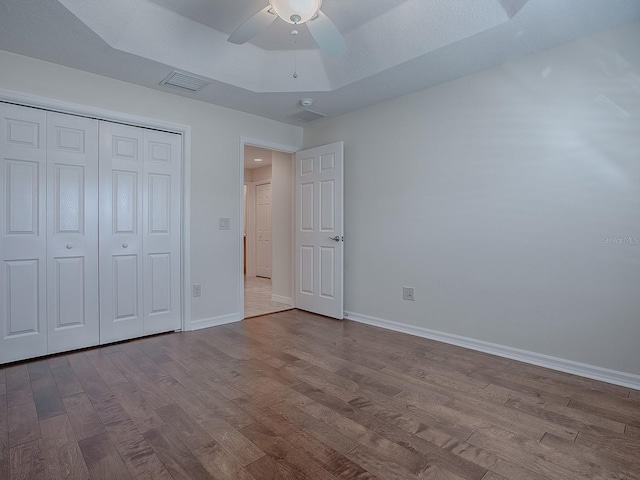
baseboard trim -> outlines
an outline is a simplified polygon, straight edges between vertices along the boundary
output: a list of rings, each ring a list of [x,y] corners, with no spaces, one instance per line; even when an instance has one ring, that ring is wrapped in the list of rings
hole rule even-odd
[[[522,362],[588,378],[635,389],[640,391],[640,375],[617,371],[533,352],[471,338],[383,319],[353,312],[345,312],[346,319],[357,322],[433,340]]]
[[[233,314],[226,315],[197,320],[191,322],[191,330],[193,331],[227,324],[239,322],[243,319],[239,313],[235,313]]]
[[[273,295],[272,293],[271,297],[271,301],[284,304],[288,306],[294,307],[293,306],[293,299],[289,297],[279,296],[281,295]]]

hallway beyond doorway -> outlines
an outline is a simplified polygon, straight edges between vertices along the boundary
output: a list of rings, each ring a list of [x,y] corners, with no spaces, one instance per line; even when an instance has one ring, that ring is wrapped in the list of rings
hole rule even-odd
[[[275,302],[271,300],[272,290],[272,280],[268,278],[256,277],[249,277],[245,276],[244,286],[245,292],[245,318],[249,318],[268,314],[292,309],[291,305]]]

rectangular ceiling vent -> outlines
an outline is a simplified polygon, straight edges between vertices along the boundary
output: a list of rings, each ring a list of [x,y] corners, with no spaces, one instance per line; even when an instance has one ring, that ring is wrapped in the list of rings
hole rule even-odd
[[[311,122],[317,120],[321,118],[326,117],[326,115],[316,112],[309,110],[305,109],[293,114],[287,117],[304,122]]]
[[[173,70],[165,79],[160,82],[161,85],[187,90],[192,92],[196,92],[206,85],[210,84],[212,80],[189,73],[174,71]]]

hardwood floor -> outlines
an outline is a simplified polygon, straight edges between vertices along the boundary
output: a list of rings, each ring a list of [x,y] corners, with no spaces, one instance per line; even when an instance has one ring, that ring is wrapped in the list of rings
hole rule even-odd
[[[257,480],[270,479],[355,480],[434,479],[445,480],[640,479],[640,392],[347,321],[340,322],[293,310],[196,332],[169,334],[12,365],[0,369],[0,479],[202,479]]]
[[[289,310],[293,307],[286,304],[272,301],[272,280],[268,278],[256,277],[250,277],[244,276],[245,310],[245,318],[249,318]]]

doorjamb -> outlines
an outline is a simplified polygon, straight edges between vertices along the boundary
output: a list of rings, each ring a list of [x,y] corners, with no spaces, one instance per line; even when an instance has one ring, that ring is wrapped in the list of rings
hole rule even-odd
[[[241,136],[239,147],[239,163],[238,161],[240,185],[239,186],[239,210],[237,218],[242,219],[240,228],[238,229],[239,263],[239,283],[238,287],[239,297],[239,310],[241,318],[244,320],[245,316],[244,303],[244,258],[243,254],[244,234],[244,211],[245,207],[244,200],[244,154],[245,146],[253,146],[293,154],[300,150],[300,147],[280,144],[264,140]],[[291,213],[295,216],[295,211]]]
[[[156,120],[126,113],[116,112],[92,106],[78,104],[4,89],[0,89],[0,101],[23,106],[37,108],[65,114],[119,123],[127,125],[153,129],[180,134],[182,138],[182,170],[181,201],[182,205],[181,216],[181,310],[181,327],[183,331],[191,330],[191,308],[190,285],[191,281],[190,262],[190,199],[189,195],[191,182],[191,127],[184,125]]]

